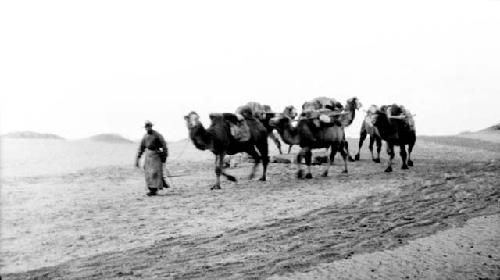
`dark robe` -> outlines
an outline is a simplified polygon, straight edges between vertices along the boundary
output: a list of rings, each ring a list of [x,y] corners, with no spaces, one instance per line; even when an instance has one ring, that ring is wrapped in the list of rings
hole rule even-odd
[[[146,185],[149,190],[159,190],[164,188],[162,187],[168,187],[164,180],[163,173],[163,169],[162,152],[165,159],[168,155],[168,149],[165,141],[162,135],[152,129],[151,133],[145,134],[142,140],[138,151],[137,158],[140,158],[145,153],[145,165],[144,163],[145,177]]]

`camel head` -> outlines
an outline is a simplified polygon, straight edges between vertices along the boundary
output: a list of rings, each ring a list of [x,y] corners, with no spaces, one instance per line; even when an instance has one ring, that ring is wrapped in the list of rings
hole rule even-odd
[[[359,110],[362,106],[362,104],[357,97],[352,97],[347,100],[345,108],[346,111],[355,110]]]
[[[294,120],[298,115],[297,111],[293,105],[290,105],[285,107],[283,114],[284,115],[288,117],[292,120]]]
[[[186,122],[188,129],[194,128],[200,124],[199,115],[195,112],[193,111],[188,114],[189,115],[184,116],[184,118],[186,121]]]
[[[367,115],[372,115],[376,113],[379,109],[377,105],[372,105],[367,109],[369,110],[366,110]]]
[[[364,121],[366,124],[367,125],[371,127],[375,123],[376,119],[376,114],[379,110],[379,107],[376,105],[371,105],[368,109],[363,111],[366,113]]]
[[[291,118],[287,115],[283,113],[279,114],[279,113],[272,118],[270,120],[269,124],[273,127],[277,129],[284,127],[285,124],[291,121]]]

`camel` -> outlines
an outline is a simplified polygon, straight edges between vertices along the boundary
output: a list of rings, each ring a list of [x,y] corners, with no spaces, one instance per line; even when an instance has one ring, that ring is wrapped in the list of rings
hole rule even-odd
[[[394,146],[400,146],[400,155],[402,159],[402,169],[408,169],[408,166],[413,166],[413,162],[411,159],[411,154],[416,141],[416,131],[412,116],[404,107],[395,104],[391,105],[383,105],[375,114],[373,125],[377,128],[382,139],[387,142],[387,152],[389,156],[389,161],[385,172],[392,172],[392,162],[395,155],[394,150]],[[408,157],[407,159],[406,146],[408,144]]]
[[[339,102],[333,98],[325,97],[317,97],[311,101],[305,102],[302,106],[303,113],[310,114],[315,112],[328,110],[330,111],[339,112],[344,111],[353,113],[345,116],[344,123],[344,127],[347,127],[351,125],[355,117],[355,111],[363,106],[362,105],[357,98],[356,100],[356,104],[351,104],[348,102],[345,109],[340,102]],[[349,161],[354,162],[355,160],[349,153],[348,142],[346,141],[345,143]],[[350,106],[355,106],[355,109],[350,108]]]
[[[250,108],[250,115],[244,116],[245,118],[249,117],[253,117],[259,120],[263,124],[267,131],[269,138],[274,142],[277,147],[280,154],[282,154],[281,145],[279,139],[275,136],[273,132],[274,128],[269,123],[271,118],[275,116],[271,109],[270,105],[262,105],[257,102],[248,102],[248,103],[237,108],[236,113],[242,115],[245,113],[241,111],[245,108]]]
[[[288,117],[292,122],[295,121],[296,118],[298,114],[294,106],[292,105],[288,106],[286,106],[282,114],[284,116]],[[284,142],[289,145],[288,150],[288,154],[290,154],[292,148],[294,144],[294,143],[286,141],[289,139],[283,139],[283,136],[282,138],[283,142]]]
[[[300,146],[301,150],[297,155],[297,160],[298,170],[297,177],[301,180],[303,177],[302,160],[304,157],[307,168],[306,179],[312,178],[311,168],[312,156],[312,150],[315,149],[325,148],[330,149],[330,157],[322,174],[323,177],[327,177],[331,164],[333,164],[336,153],[340,152],[344,162],[344,168],[343,173],[347,173],[347,145],[345,139],[344,127],[352,122],[355,110],[359,109],[360,104],[357,98],[355,97],[348,100],[346,106],[347,110],[342,113],[331,111],[330,115],[333,116],[333,121],[329,123],[323,123],[319,126],[316,118],[311,118],[303,115],[299,120],[296,127],[291,126],[291,118],[283,114],[273,118],[271,124],[276,127],[280,135],[285,142]]]
[[[205,129],[199,119],[199,115],[194,111],[184,117],[189,131],[189,136],[196,148],[203,150],[210,150],[215,156],[215,165],[216,181],[211,190],[220,189],[220,176],[221,174],[229,180],[235,182],[236,178],[224,172],[223,162],[225,155],[232,155],[241,152],[245,152],[255,159],[249,179],[253,179],[258,164],[262,161],[263,167],[263,173],[260,180],[265,182],[266,176],[267,166],[269,162],[268,151],[267,130],[259,121],[252,117],[247,117],[245,120],[249,128],[249,139],[245,141],[238,141],[231,133],[231,123],[236,123],[240,121],[235,114],[228,113],[216,114],[210,114],[211,124],[209,128]],[[242,111],[248,116],[249,108],[246,108]]]
[[[382,140],[379,134],[378,130],[373,124],[374,116],[378,108],[376,105],[372,105],[367,112],[364,120],[361,126],[358,150],[357,154],[355,156],[354,160],[360,160],[360,151],[362,147],[364,141],[369,134],[370,140],[369,145],[369,149],[371,153],[372,160],[377,163],[380,163],[380,153],[382,145]],[[377,148],[377,157],[374,156],[373,147],[374,142],[376,142]]]

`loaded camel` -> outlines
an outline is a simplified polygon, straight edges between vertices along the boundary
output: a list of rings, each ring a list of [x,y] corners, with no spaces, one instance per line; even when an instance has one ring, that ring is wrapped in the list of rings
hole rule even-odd
[[[356,161],[360,159],[360,151],[363,145],[363,142],[369,134],[370,140],[369,145],[369,149],[371,153],[372,160],[377,163],[380,163],[380,153],[382,145],[382,140],[379,134],[378,130],[373,124],[375,114],[378,109],[377,105],[372,105],[366,113],[366,115],[361,126],[359,142],[358,151],[354,158]],[[377,157],[374,156],[373,149],[373,145],[376,141],[377,149]]]
[[[402,169],[408,169],[408,166],[413,166],[413,162],[411,159],[411,154],[416,141],[416,132],[412,114],[402,106],[394,105],[385,105],[376,111],[373,124],[378,131],[382,139],[387,142],[387,152],[389,156],[389,161],[385,172],[392,172],[392,162],[395,155],[394,146],[400,146],[400,155],[402,159]],[[406,145],[408,145],[408,157],[407,159]]]
[[[224,155],[232,155],[241,152],[245,152],[255,159],[249,179],[253,179],[258,164],[262,161],[263,167],[263,173],[260,180],[265,182],[267,167],[269,160],[268,153],[267,130],[259,121],[249,115],[250,108],[244,108],[243,111],[248,117],[244,120],[249,130],[247,139],[242,140],[237,139],[231,132],[231,127],[240,121],[235,114],[228,113],[218,114],[210,114],[211,123],[209,128],[205,129],[200,120],[199,116],[196,112],[192,112],[184,117],[189,132],[189,136],[196,148],[203,150],[210,150],[215,156],[215,165],[216,181],[210,190],[220,189],[220,176],[221,174],[231,181],[236,181],[235,177],[225,173],[223,165]]]
[[[320,124],[317,117],[302,116],[298,121],[296,127],[292,126],[290,117],[282,114],[274,118],[271,123],[278,131],[283,140],[287,143],[300,146],[301,150],[297,156],[298,171],[297,176],[299,179],[303,178],[302,160],[304,157],[307,168],[306,179],[312,178],[311,170],[312,150],[315,149],[325,148],[330,149],[330,157],[322,174],[323,177],[328,176],[329,168],[331,164],[333,164],[336,153],[340,152],[344,160],[344,168],[343,173],[347,173],[347,147],[345,139],[344,127],[352,122],[354,115],[354,111],[358,109],[361,105],[356,97],[348,100],[343,112],[337,112],[330,110],[320,118],[328,118],[332,122]]]
[[[333,98],[325,97],[317,97],[311,101],[305,102],[302,106],[303,113],[312,113],[310,112],[329,110],[336,112],[350,112],[343,117],[343,122],[344,128],[349,127],[352,123],[356,115],[356,111],[363,106],[356,97],[356,104],[349,103],[348,101],[345,107],[339,102]],[[345,145],[349,161],[353,162],[354,160],[349,153],[348,143],[345,139]],[[351,106],[355,106],[355,108],[351,108]]]
[[[275,136],[273,132],[274,128],[270,124],[270,119],[275,116],[271,109],[270,105],[262,105],[257,102],[248,102],[248,103],[237,108],[236,113],[241,115],[245,118],[255,118],[259,120],[266,129],[268,134],[268,137],[274,142],[278,149],[280,154],[282,154],[281,145],[279,139]],[[249,108],[251,111],[244,111]]]
[[[286,117],[292,122],[295,121],[295,120],[298,115],[298,114],[294,106],[292,105],[288,106],[286,106],[281,116]],[[288,141],[291,139],[288,139],[284,138],[280,135],[282,139],[285,144],[289,145],[288,150],[288,154],[290,154],[292,148],[294,144],[295,143]],[[273,116],[274,117],[277,115]],[[272,127],[271,123],[270,124]]]

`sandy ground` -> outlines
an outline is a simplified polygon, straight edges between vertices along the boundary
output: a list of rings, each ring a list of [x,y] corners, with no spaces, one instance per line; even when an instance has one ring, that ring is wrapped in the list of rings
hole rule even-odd
[[[355,255],[350,258],[316,266],[312,268],[308,272],[290,273],[284,275],[271,277],[272,280],[285,279],[485,279],[497,277],[500,266],[500,215],[474,218],[468,221],[465,226],[445,230],[431,236],[410,241],[408,245],[402,246],[395,249],[365,254]]]
[[[327,178],[321,178],[319,166],[314,168],[312,180],[295,180],[296,167],[292,164],[271,164],[267,183],[246,180],[251,165],[247,163],[229,171],[241,180],[236,184],[224,181],[221,192],[208,191],[214,180],[212,155],[205,152],[199,152],[182,142],[171,145],[172,154],[168,167],[170,174],[182,176],[171,178],[172,189],[164,190],[159,197],[146,197],[142,172],[129,166],[113,164],[57,174],[50,172],[36,176],[4,176],[2,182],[1,268],[4,279],[78,279],[152,279],[156,278],[187,279],[237,279],[266,278],[335,279],[340,277],[365,279],[405,278],[500,278],[499,232],[500,194],[500,146],[494,143],[485,147],[479,141],[473,149],[468,141],[465,145],[430,139],[418,143],[414,157],[416,166],[409,171],[396,170],[391,174],[383,174],[384,165],[372,163],[365,149],[362,161],[349,164],[349,175],[341,174],[340,157]],[[134,153],[136,147],[132,144],[129,149]],[[351,142],[351,153],[357,144]]]

